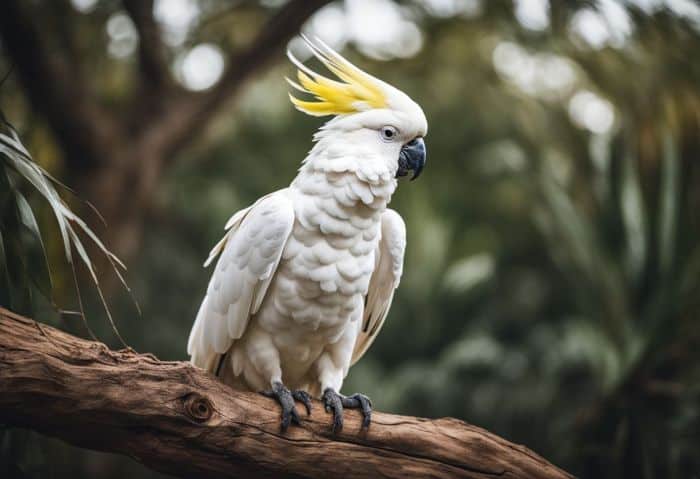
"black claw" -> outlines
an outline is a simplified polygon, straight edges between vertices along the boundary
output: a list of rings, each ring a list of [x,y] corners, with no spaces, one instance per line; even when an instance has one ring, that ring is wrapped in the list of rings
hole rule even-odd
[[[300,419],[298,414],[295,408],[292,408],[291,411],[291,422],[295,424],[296,425],[300,425]]]
[[[332,433],[339,433],[343,428],[343,411],[342,396],[329,387],[324,392],[322,397],[326,411],[333,413]]]
[[[291,392],[294,399],[304,404],[308,415],[310,415],[312,407],[311,397],[306,391],[302,390],[296,390]]]
[[[268,391],[262,391],[261,394],[271,398],[275,398],[282,408],[281,419],[281,431],[285,432],[291,423],[298,425],[300,424],[300,419],[294,404],[294,400],[300,398],[304,397],[305,392],[301,391],[294,391],[294,394],[280,382],[276,382],[272,384],[272,389]],[[298,399],[307,406],[307,411],[310,411],[310,401],[308,397],[309,403],[308,405],[304,399]]]
[[[371,421],[372,405],[371,400],[366,396],[362,394],[357,393],[350,396],[343,398],[343,406],[350,408],[362,409],[363,419],[361,427],[365,429],[369,427]]]
[[[372,404],[371,400],[366,396],[362,394],[354,394],[350,396],[343,396],[329,388],[324,391],[323,396],[324,406],[327,412],[333,412],[333,433],[338,432],[342,430],[343,426],[343,412],[344,408],[353,409],[361,409],[363,416],[361,428],[365,429],[368,428],[371,422]]]

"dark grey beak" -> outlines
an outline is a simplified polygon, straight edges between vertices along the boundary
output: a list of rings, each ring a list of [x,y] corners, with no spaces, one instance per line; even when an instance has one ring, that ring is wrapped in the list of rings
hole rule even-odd
[[[396,177],[402,177],[407,175],[409,171],[414,171],[411,180],[415,179],[421,174],[426,162],[426,147],[423,139],[419,137],[404,145],[400,152]]]

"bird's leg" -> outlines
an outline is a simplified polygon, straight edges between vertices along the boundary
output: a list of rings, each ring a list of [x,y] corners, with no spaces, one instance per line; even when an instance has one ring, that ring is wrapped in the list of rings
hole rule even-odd
[[[306,408],[307,414],[311,414],[311,400],[310,396],[306,391],[300,390],[290,391],[281,381],[276,381],[272,383],[272,389],[268,391],[262,391],[261,394],[271,398],[275,398],[282,408],[281,421],[281,428],[282,432],[286,431],[291,422],[300,425],[300,419],[295,407],[294,400],[302,402]]]
[[[361,428],[368,428],[371,421],[372,404],[370,399],[365,395],[356,393],[350,396],[343,396],[331,388],[326,388],[323,393],[322,400],[323,400],[326,412],[333,412],[333,424],[332,428],[334,433],[342,430],[343,426],[343,412],[344,408],[355,409],[361,409],[363,416]]]

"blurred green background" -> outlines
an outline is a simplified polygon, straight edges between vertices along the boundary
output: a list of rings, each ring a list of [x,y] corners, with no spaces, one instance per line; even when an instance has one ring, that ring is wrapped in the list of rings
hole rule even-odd
[[[343,391],[368,393],[378,410],[430,417],[455,416],[527,446],[580,477],[700,478],[700,15],[700,5],[692,0],[507,1],[465,0],[348,0],[325,5],[304,22],[303,31],[321,37],[368,71],[404,90],[424,107],[429,123],[427,168],[418,182],[402,182],[391,204],[407,220],[408,242],[404,275],[386,325],[368,354],[350,372]],[[80,77],[105,116],[122,123],[112,142],[92,142],[91,120],[60,127],[62,115],[82,114],[84,90],[76,90],[75,107],[48,113],[41,105],[42,69],[27,77],[21,64],[38,61],[38,52],[17,46],[9,35],[22,35],[20,20],[5,20],[0,73],[13,69],[0,88],[0,107],[38,163],[101,209],[109,226],[101,228],[88,208],[69,194],[64,197],[126,261],[128,281],[143,312],[141,316],[105,266],[99,269],[118,328],[129,345],[167,360],[186,359],[186,338],[211,273],[200,266],[232,213],[291,181],[322,121],[297,113],[288,102],[284,76],[294,74],[283,53],[286,40],[269,55],[269,62],[213,104],[179,140],[157,151],[130,149],[144,131],[196,114],[185,109],[167,114],[169,102],[215,92],[235,53],[247,50],[267,20],[285,7],[285,1],[159,0],[152,6],[167,79],[148,74],[133,10],[114,0],[31,1],[15,2],[54,63],[63,65],[67,84]],[[26,477],[161,477],[126,458],[77,449],[36,434],[6,430],[1,442],[3,464]],[[25,187],[43,235],[53,275],[53,301],[61,308],[77,310],[76,294],[52,213]],[[79,318],[57,315],[39,294],[10,306],[74,333],[86,335]],[[101,340],[118,347],[87,275],[79,271],[88,322]],[[297,37],[288,46],[306,59]],[[160,90],[177,93],[154,102]]]

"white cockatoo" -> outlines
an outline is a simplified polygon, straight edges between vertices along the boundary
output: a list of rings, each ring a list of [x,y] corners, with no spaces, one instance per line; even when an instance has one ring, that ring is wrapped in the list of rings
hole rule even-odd
[[[343,408],[361,408],[364,418],[363,427],[370,425],[371,403],[365,395],[341,396],[340,389],[349,369],[371,345],[386,318],[402,273],[406,236],[405,225],[400,215],[387,207],[399,178],[413,170],[413,179],[419,175],[427,160],[423,138],[427,132],[427,120],[420,106],[401,91],[359,69],[321,41],[304,39],[312,52],[338,80],[331,79],[313,72],[288,53],[297,70],[298,82],[287,79],[293,88],[314,98],[308,102],[289,95],[297,109],[312,116],[333,116],[314,136],[315,143],[290,186],[260,198],[253,205],[234,214],[225,226],[227,233],[213,249],[204,266],[219,258],[189,337],[188,348],[192,363],[215,374],[234,388],[258,391],[277,399],[282,408],[282,429],[300,421],[293,401],[302,401],[310,414],[310,396],[320,397],[327,411],[333,412],[333,430],[342,429]]]

